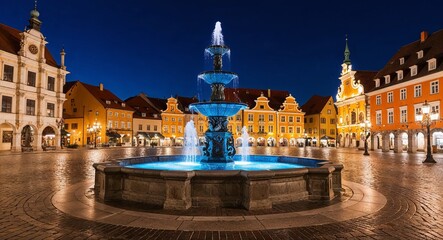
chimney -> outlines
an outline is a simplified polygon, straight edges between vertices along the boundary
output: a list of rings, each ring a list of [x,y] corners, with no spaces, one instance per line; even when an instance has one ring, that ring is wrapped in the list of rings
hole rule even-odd
[[[428,36],[428,32],[424,31],[422,31],[420,35],[420,42],[424,42],[427,38]]]
[[[100,83],[99,86],[100,91],[103,91],[104,87],[103,83]]]
[[[271,96],[271,91],[272,90],[268,89],[268,98],[272,97]]]

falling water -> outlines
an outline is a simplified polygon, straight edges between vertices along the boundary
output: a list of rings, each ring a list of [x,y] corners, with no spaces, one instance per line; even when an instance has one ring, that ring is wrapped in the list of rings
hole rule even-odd
[[[221,26],[221,22],[217,21],[213,32],[212,41],[212,45],[224,45],[222,30]]]
[[[184,141],[184,153],[186,162],[196,162],[196,157],[198,154],[198,137],[196,129],[194,125],[194,122],[195,121],[191,120],[186,124],[185,128]]]
[[[249,135],[247,131],[247,127],[245,125],[242,129],[242,133],[241,135],[242,141],[242,145],[240,153],[241,157],[241,161],[248,161],[249,155]]]

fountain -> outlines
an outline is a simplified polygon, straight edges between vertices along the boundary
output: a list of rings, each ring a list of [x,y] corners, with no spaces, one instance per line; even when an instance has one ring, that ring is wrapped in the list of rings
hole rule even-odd
[[[166,156],[160,155],[121,159],[117,162],[112,162],[93,164],[96,171],[94,189],[98,198],[107,201],[125,201],[143,203],[150,205],[161,205],[164,209],[185,210],[194,207],[242,207],[249,210],[270,209],[275,204],[288,203],[306,199],[319,200],[332,200],[335,196],[339,195],[342,188],[341,181],[341,175],[342,165],[323,160],[297,157],[283,156],[247,155],[247,161],[240,161],[245,154],[235,155],[236,151],[232,134],[228,130],[228,117],[247,107],[246,104],[225,101],[224,91],[225,85],[238,78],[237,74],[222,70],[223,62],[223,55],[230,55],[230,50],[224,43],[220,22],[217,22],[213,33],[212,44],[204,50],[213,62],[213,69],[199,73],[198,78],[211,85],[211,101],[191,104],[190,109],[208,117],[208,129],[205,134],[206,141],[202,150],[203,155],[199,156],[195,147],[197,139],[193,122],[189,122],[186,126],[185,142],[190,143],[185,146],[186,156]],[[248,139],[243,140],[242,151],[248,150]],[[243,136],[247,139],[247,131],[243,131]]]
[[[242,162],[248,161],[249,155],[249,136],[246,125],[242,129],[242,133],[241,137],[242,141],[241,145],[241,149],[240,153]]]
[[[186,158],[186,162],[191,163],[196,163],[196,157],[198,154],[198,137],[196,129],[193,120],[191,120],[186,124],[185,128],[184,139],[184,154]]]

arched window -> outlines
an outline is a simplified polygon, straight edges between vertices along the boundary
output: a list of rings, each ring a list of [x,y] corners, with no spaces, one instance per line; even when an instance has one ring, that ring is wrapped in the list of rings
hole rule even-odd
[[[359,117],[359,121],[360,123],[364,123],[364,116],[363,112],[360,112]]]
[[[357,117],[355,112],[354,110],[351,114],[351,124],[356,124],[357,120]]]

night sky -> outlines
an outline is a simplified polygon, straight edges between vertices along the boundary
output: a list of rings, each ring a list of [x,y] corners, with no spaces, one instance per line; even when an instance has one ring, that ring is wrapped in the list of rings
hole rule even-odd
[[[123,100],[142,92],[153,97],[168,97],[172,95],[192,96],[197,95],[202,99],[208,99],[210,92],[209,85],[197,86],[197,75],[210,67],[204,57],[204,50],[211,42],[211,35],[216,21],[221,21],[225,42],[231,49],[231,63],[227,64],[225,69],[239,73],[239,87],[284,90],[288,90],[302,106],[313,94],[335,96],[338,88],[346,34],[348,34],[353,70],[379,70],[400,47],[418,39],[422,30],[433,32],[443,28],[442,1],[256,1],[214,1],[210,0],[176,1],[157,1],[135,0],[120,1],[108,0],[78,0],[74,1],[40,0],[38,4],[43,33],[49,42],[48,46],[58,63],[60,49],[64,46],[66,53],[66,64],[69,72],[68,81],[77,80],[96,85],[101,82]],[[0,0],[0,22],[21,30],[28,24],[29,14],[34,5],[34,0]]]

